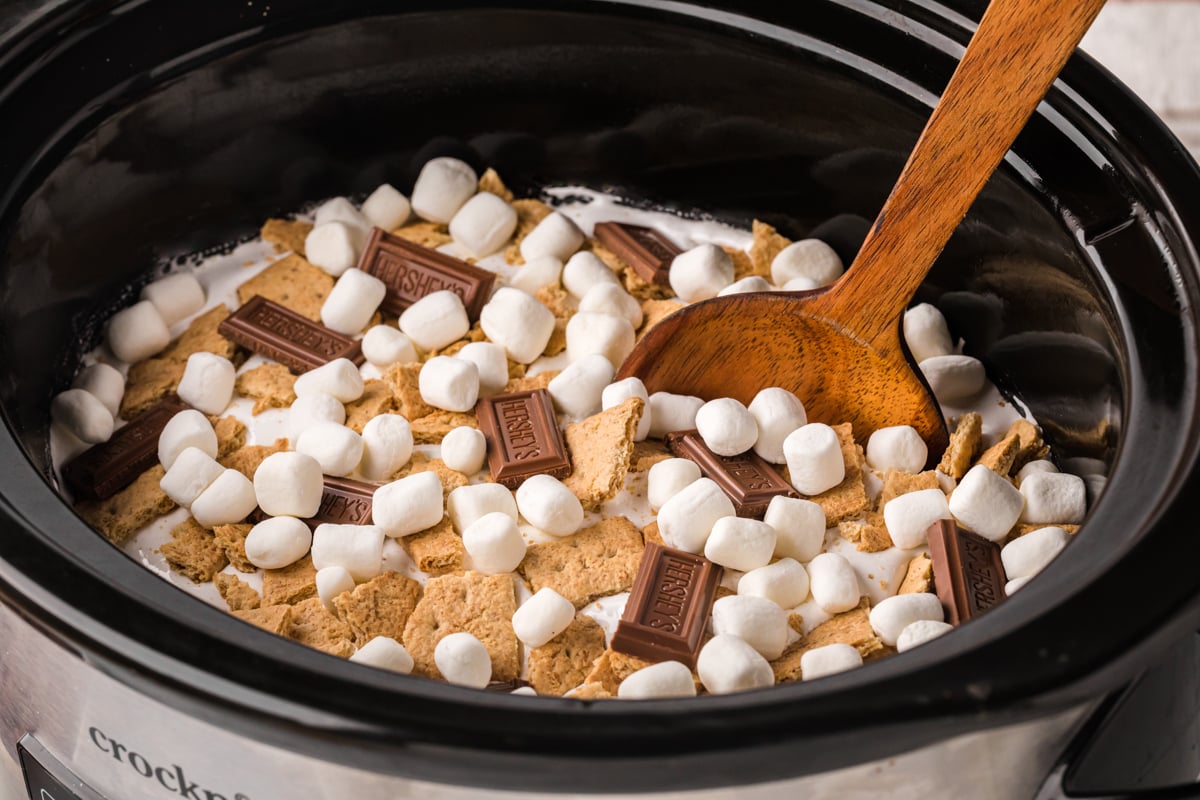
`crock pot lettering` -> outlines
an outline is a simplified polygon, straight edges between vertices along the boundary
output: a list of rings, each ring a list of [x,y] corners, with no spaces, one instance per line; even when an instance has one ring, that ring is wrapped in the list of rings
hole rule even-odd
[[[397,316],[418,300],[436,291],[449,290],[460,296],[471,322],[478,320],[480,310],[490,295],[495,278],[493,273],[436,251],[416,245],[402,238],[374,227],[358,268],[382,281],[388,287],[380,309]]]
[[[294,373],[300,374],[340,358],[346,358],[360,365],[363,360],[360,343],[310,320],[294,311],[257,294],[217,326],[219,333],[239,345],[283,364]]]
[[[543,389],[494,396],[480,399],[475,409],[480,428],[487,440],[487,454],[490,471],[496,482],[514,490],[527,478],[538,473],[562,479],[571,472],[571,466],[549,393]]]
[[[700,467],[702,475],[717,483],[733,503],[738,516],[761,518],[774,496],[781,496],[795,498],[800,496],[772,465],[751,449],[737,456],[723,457],[711,452],[696,429],[669,433],[665,438],[666,444],[676,456],[689,459]]]
[[[173,763],[168,767],[153,765],[146,757],[108,736],[98,728],[93,726],[88,731],[89,737],[96,748],[112,756],[114,760],[126,764],[144,778],[156,781],[163,788],[174,794],[189,800],[252,800],[247,795],[240,793],[228,795],[203,788],[199,783],[188,779],[182,766]]]

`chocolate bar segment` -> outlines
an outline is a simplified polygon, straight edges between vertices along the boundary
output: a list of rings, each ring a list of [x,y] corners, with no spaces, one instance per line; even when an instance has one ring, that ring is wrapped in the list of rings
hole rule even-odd
[[[435,291],[448,290],[459,295],[472,322],[478,320],[481,309],[490,297],[496,274],[456,258],[416,244],[374,227],[358,266],[359,269],[380,279],[388,287],[381,307],[384,311],[397,316],[418,300]]]
[[[594,237],[625,262],[644,280],[653,284],[668,285],[669,268],[674,258],[683,251],[661,233],[653,229],[619,222],[600,222],[594,226]]]
[[[105,500],[128,486],[146,470],[158,463],[158,440],[165,425],[176,414],[189,408],[173,394],[143,412],[116,431],[108,441],[93,446],[63,466],[61,471],[64,482],[77,500]]]
[[[717,483],[732,501],[738,516],[762,518],[772,498],[778,495],[795,498],[799,496],[774,467],[751,450],[737,456],[729,457],[718,456],[710,450],[696,430],[670,432],[665,438],[667,446],[676,456],[691,460],[699,466],[703,475]]]
[[[377,487],[375,485],[355,480],[325,476],[320,506],[315,516],[304,521],[312,528],[324,523],[339,524],[370,525],[372,520],[373,495]]]
[[[623,614],[611,643],[612,649],[649,661],[657,662],[673,660],[694,668],[722,572],[721,567],[703,557],[650,542],[646,546]]]
[[[218,331],[221,335],[254,352],[277,361],[294,373],[300,374],[340,358],[346,358],[360,365],[363,360],[360,343],[261,296],[256,295],[219,324]]]
[[[974,533],[960,529],[953,520],[940,520],[928,528],[927,534],[936,593],[944,608],[947,622],[956,625],[974,618],[1005,600],[1006,575],[1002,563],[1000,546]]]
[[[483,398],[477,403],[476,410],[480,430],[485,434],[489,467],[494,481],[514,490],[528,478],[542,473],[561,479],[571,473],[571,466],[561,431],[558,427],[551,398],[546,390],[539,389]]]

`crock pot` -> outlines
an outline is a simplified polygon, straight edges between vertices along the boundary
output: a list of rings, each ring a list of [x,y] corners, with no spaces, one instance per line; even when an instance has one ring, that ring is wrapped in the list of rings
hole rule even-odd
[[[1074,57],[922,287],[1003,385],[1039,419],[1063,464],[1087,473],[1095,498],[1087,526],[1063,558],[997,610],[922,648],[839,676],[757,692],[692,700],[595,703],[479,692],[362,668],[258,631],[172,587],[93,533],[56,495],[48,455],[48,403],[109,314],[162,264],[253,234],[264,219],[326,196],[367,191],[385,179],[407,189],[423,160],[446,152],[497,168],[519,195],[549,184],[586,183],[653,205],[703,211],[744,225],[757,215],[790,234],[825,237],[848,263],[899,170],[982,10],[980,3],[886,0],[691,3],[668,0],[538,0],[417,2],[281,0],[89,0],[15,8],[0,44],[0,492],[0,772],[14,784],[22,766],[33,798],[441,798],[654,793],[720,798],[839,797],[875,791],[895,797],[1055,797],[1104,723],[1122,719],[1127,738],[1090,760],[1117,782],[1178,781],[1200,772],[1194,746],[1200,545],[1187,499],[1197,493],[1197,324],[1200,173],[1174,137],[1113,78],[1080,54]],[[1142,766],[1129,778],[1114,777],[1120,762]],[[1139,685],[1159,703],[1129,701]]]

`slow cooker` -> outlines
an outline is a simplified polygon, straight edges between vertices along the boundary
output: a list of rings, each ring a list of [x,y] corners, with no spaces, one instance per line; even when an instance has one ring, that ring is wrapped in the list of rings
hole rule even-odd
[[[815,797],[1060,797],[1170,785],[1200,774],[1199,539],[1190,502],[1199,488],[1197,401],[1200,173],[1185,151],[1143,105],[1084,55],[1075,56],[952,240],[923,288],[1010,394],[1036,415],[1062,462],[1088,474],[1096,499],[1080,540],[1021,593],[951,636],[856,672],[770,690],[695,700],[592,703],[479,692],[365,669],[255,630],[175,589],[93,533],[56,494],[48,454],[48,403],[107,317],[155,268],[254,233],[264,219],[329,195],[367,191],[385,179],[405,189],[428,156],[450,153],[497,169],[520,194],[572,182],[613,190],[639,203],[702,211],[744,225],[757,215],[790,234],[825,237],[849,263],[967,41],[983,4],[928,0],[807,0],[803,3],[648,0],[481,0],[316,2],[312,0],[84,0],[7,6],[0,39],[0,601],[0,797],[121,799],[494,798],[532,794],[738,798]],[[1153,796],[1192,796],[1180,787]]]

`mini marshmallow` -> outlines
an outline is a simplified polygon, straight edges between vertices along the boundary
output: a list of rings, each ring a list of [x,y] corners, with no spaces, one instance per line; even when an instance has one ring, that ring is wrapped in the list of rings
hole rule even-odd
[[[177,389],[178,397],[199,411],[209,415],[217,415],[227,407],[232,399],[236,377],[236,369],[230,360],[209,352],[196,352],[189,356],[184,372]]]
[[[1008,581],[1005,586],[1005,592],[1006,596],[1011,596],[1031,580],[1032,576],[1019,578]]]
[[[185,508],[190,507],[197,497],[221,475],[225,468],[209,455],[198,448],[190,447],[182,451],[160,481],[161,490],[178,505]]]
[[[255,566],[264,569],[279,569],[289,566],[302,558],[308,553],[312,543],[312,533],[305,521],[289,516],[279,516],[267,519],[253,526],[245,540],[245,551],[247,559]]]
[[[414,185],[411,200],[411,208],[421,219],[440,224],[448,224],[462,206],[477,192],[478,178],[474,170],[463,161],[449,157],[433,158],[424,165]]]
[[[97,362],[82,369],[72,383],[72,388],[86,391],[101,402],[114,419],[118,414],[125,390],[125,378],[119,370],[105,363]]]
[[[474,257],[482,258],[497,252],[508,242],[517,226],[517,214],[511,205],[498,196],[488,192],[479,192],[469,199],[456,213],[449,223],[449,233],[456,243]]]
[[[483,467],[486,456],[486,437],[477,429],[467,426],[459,426],[448,432],[441,441],[441,458],[447,467],[469,476],[479,472]]]
[[[176,414],[167,422],[159,436],[158,449],[158,457],[161,465],[166,469],[170,469],[176,457],[187,448],[194,446],[215,459],[218,451],[217,437],[209,420],[201,413],[193,409],[187,409]]]
[[[604,282],[592,286],[581,299],[578,310],[584,312],[602,313],[627,319],[635,330],[641,326],[644,320],[644,314],[638,301],[617,283]]]
[[[143,360],[163,350],[170,342],[171,338],[168,327],[155,305],[146,299],[114,314],[108,322],[106,334],[109,347],[117,358],[124,362],[132,364]]]
[[[1021,516],[1021,521],[1034,524],[1061,523],[1081,523],[1086,513],[1087,500],[1086,486],[1082,478],[1069,474],[1044,472],[1030,475],[1021,483],[1019,491],[1025,497],[1025,504]]]
[[[552,257],[561,262],[565,261],[579,249],[585,238],[583,233],[574,222],[559,212],[554,212],[542,219],[521,241],[520,250],[523,259],[527,262],[544,257]]]
[[[1015,483],[1019,488],[1025,479],[1031,475],[1037,473],[1059,473],[1058,467],[1051,461],[1042,459],[1028,462],[1020,469],[1015,477]]]
[[[439,290],[426,295],[403,311],[399,318],[398,327],[419,347],[425,350],[438,350],[465,336],[471,327],[467,312],[459,295],[449,290]]]
[[[734,282],[725,287],[718,292],[716,296],[726,296],[734,294],[771,291],[772,286],[764,277],[753,275],[741,279]]]
[[[338,222],[346,225],[360,236],[355,240],[360,246],[369,230],[371,224],[364,214],[357,209],[351,201],[344,197],[334,197],[317,207],[314,212],[314,225],[318,226]]]
[[[330,566],[316,572],[315,581],[318,595],[326,609],[333,614],[335,608],[333,602],[336,597],[355,588],[355,581],[348,571],[342,566]]]
[[[362,351],[365,359],[370,363],[382,369],[397,363],[412,363],[418,360],[416,351],[410,339],[398,329],[381,323],[368,329],[361,342]]]
[[[191,503],[190,510],[193,517],[200,526],[210,529],[218,525],[237,523],[245,519],[258,506],[254,488],[250,480],[237,470],[226,469]]]
[[[628,675],[618,686],[617,698],[630,700],[681,697],[695,697],[696,689],[691,670],[685,665],[676,661],[664,661],[638,670]]]
[[[760,655],[769,660],[778,658],[786,647],[788,636],[788,614],[774,602],[757,596],[741,595],[730,595],[717,600],[712,607],[712,627],[715,635],[729,635],[736,636],[751,645]]]
[[[553,639],[565,630],[575,618],[575,609],[572,603],[553,589],[547,587],[539,590],[518,608],[512,617],[512,625],[517,638],[529,647],[540,647]]]
[[[538,696],[538,693],[530,686],[522,686],[509,692],[510,695],[533,696]]]
[[[393,638],[382,636],[375,636],[352,655],[349,660],[353,662],[376,668],[383,669],[404,674],[410,674],[414,666],[414,660],[405,647]]]
[[[486,483],[461,486],[451,491],[447,498],[447,509],[455,530],[461,534],[466,528],[486,514],[495,512],[507,514],[515,523],[518,518],[518,509],[512,493],[502,485],[494,483]]]
[[[809,423],[795,430],[784,439],[783,449],[792,484],[800,493],[810,496],[818,495],[838,485],[845,478],[845,467],[838,435],[831,427],[822,423]]]
[[[663,438],[666,434],[676,431],[694,429],[697,411],[705,404],[701,398],[664,392],[655,392],[649,396],[649,410],[651,421],[649,436],[655,438]]]
[[[645,404],[634,437],[634,441],[644,441],[649,434],[651,426],[651,416],[648,393],[643,382],[634,376],[610,384],[604,388],[601,394],[601,409],[606,410],[618,406],[626,400],[635,397],[642,399]]]
[[[978,359],[963,355],[931,356],[918,364],[936,398],[939,402],[950,404],[967,400],[979,393],[985,384],[986,377],[983,365]]]
[[[928,358],[953,355],[954,347],[945,318],[937,308],[927,303],[921,303],[907,310],[903,317],[903,335],[911,355],[918,364]]]
[[[787,436],[797,429],[807,424],[806,411],[801,401],[790,391],[775,386],[759,391],[749,405],[747,409],[756,422],[758,429],[758,438],[754,446],[755,452],[766,461],[775,464],[785,463],[783,443]]]
[[[903,653],[953,630],[953,625],[939,620],[929,620],[921,619],[908,624],[900,633],[896,641],[896,651]]]
[[[943,621],[944,614],[941,603],[935,594],[923,592],[914,592],[887,597],[872,608],[869,614],[869,620],[872,628],[886,646],[894,646],[901,632],[911,623],[920,620]]]
[[[382,554],[385,535],[383,529],[376,525],[325,524],[318,525],[314,532],[311,549],[313,566],[317,571],[334,566],[342,566],[358,583],[367,582],[382,572]]]
[[[647,479],[647,499],[652,510],[657,511],[673,496],[701,477],[701,471],[697,464],[689,459],[681,458],[669,458],[651,465]]]
[[[611,269],[592,252],[585,251],[576,253],[565,262],[561,276],[562,283],[569,293],[578,299],[583,298],[592,287],[606,283],[619,286],[619,279]]]
[[[822,507],[813,501],[777,495],[771,499],[763,520],[776,531],[775,557],[792,558],[801,563],[807,563],[821,552],[826,531],[826,518]]]
[[[702,552],[714,526],[719,519],[736,516],[734,506],[728,497],[715,482],[707,478],[699,478],[675,494],[662,505],[657,518],[660,534],[667,546],[693,553]]]
[[[381,414],[369,420],[363,428],[362,434],[363,454],[358,469],[366,479],[376,481],[387,480],[410,460],[413,449],[413,437],[410,424],[406,418],[397,414]]]
[[[364,447],[361,435],[346,426],[328,422],[315,424],[300,435],[295,446],[296,452],[310,456],[318,462],[323,473],[335,477],[344,477],[353,472],[362,459]]]
[[[732,398],[719,398],[707,402],[697,411],[695,420],[697,429],[708,448],[718,455],[728,457],[738,455],[751,449],[757,441],[758,435],[757,422],[744,405]]]
[[[107,441],[113,435],[115,422],[114,417],[101,400],[83,389],[69,389],[55,396],[52,400],[50,410],[52,419],[79,440],[89,445]]]
[[[873,432],[869,438],[866,450],[866,460],[872,468],[884,473],[889,469],[895,469],[914,474],[921,472],[925,466],[928,455],[927,445],[913,426],[903,425],[880,428]]]
[[[949,519],[951,515],[945,494],[939,489],[928,489],[907,493],[894,498],[885,504],[883,511],[885,525],[894,545],[902,549],[911,549],[925,544],[927,540],[926,532],[930,526],[940,519]]]
[[[835,614],[850,610],[857,606],[862,594],[858,576],[846,558],[836,553],[820,553],[809,562],[807,569],[810,580],[810,590],[814,601],[825,612]]]
[[[267,456],[255,471],[253,482],[258,505],[267,515],[311,518],[319,512],[324,484],[321,464],[315,457],[299,452],[279,452]]]
[[[566,328],[567,357],[573,362],[578,361],[592,354],[603,355],[612,365],[620,365],[632,350],[635,343],[635,333],[633,328],[625,318],[592,312],[577,312],[568,322]]]
[[[475,364],[479,374],[480,394],[486,396],[502,392],[509,381],[508,360],[503,347],[490,342],[471,342],[462,347],[454,356],[469,361]]]
[[[516,490],[515,495],[518,511],[529,523],[539,530],[555,536],[567,536],[575,533],[582,524],[584,516],[583,508],[577,496],[558,479],[548,475],[541,474],[529,477]]]
[[[525,264],[516,270],[508,282],[510,286],[532,295],[536,295],[539,290],[548,286],[559,286],[563,267],[562,261],[550,256],[543,256],[538,258],[527,260]]]
[[[562,413],[575,420],[583,419],[600,411],[603,391],[613,378],[614,372],[612,364],[603,355],[589,354],[570,364],[549,382],[547,389],[557,409]]]
[[[293,446],[303,432],[313,425],[323,422],[344,423],[346,418],[345,406],[337,398],[325,393],[314,393],[308,395],[300,396],[293,402],[288,411],[286,426],[286,433]]]
[[[428,360],[422,367],[418,377],[418,384],[421,397],[426,403],[440,409],[457,412],[467,412],[473,410],[478,398],[480,385],[478,369],[473,362],[451,356],[438,356]]]
[[[508,357],[526,365],[538,358],[545,349],[555,328],[556,320],[552,312],[528,293],[508,287],[502,287],[495,292],[480,313],[481,326],[488,339],[504,348]]]
[[[372,516],[374,524],[380,527],[387,536],[398,538],[431,528],[442,521],[444,514],[442,484],[436,473],[431,470],[410,475],[382,486],[375,490],[372,503]]]
[[[972,531],[996,543],[1005,537],[1020,517],[1024,503],[1024,496],[1008,481],[984,465],[973,466],[958,484],[949,500],[949,510],[956,520]]]
[[[411,214],[411,206],[408,198],[389,184],[384,183],[369,195],[362,205],[361,212],[368,222],[373,226],[389,232],[399,227],[407,221]]]
[[[316,394],[328,394],[342,403],[350,403],[360,398],[364,390],[364,383],[358,367],[347,358],[338,358],[302,374],[296,379],[293,389],[298,398]]]
[[[724,288],[733,282],[735,274],[734,265],[729,255],[721,248],[713,244],[703,244],[684,252],[674,258],[669,269],[668,277],[671,288],[679,298],[689,303],[714,297]]]
[[[718,635],[707,642],[698,655],[696,669],[703,685],[711,694],[721,694],[766,687],[774,685],[774,674],[769,662],[750,645],[735,635]]]
[[[775,548],[776,533],[771,526],[761,521],[733,516],[717,519],[705,544],[704,554],[709,560],[728,568],[743,571],[749,571],[766,565],[770,560]]]
[[[491,679],[492,669],[490,654],[481,641],[470,633],[460,632],[449,634],[440,640],[435,647],[434,656],[435,666],[447,682],[479,689],[485,688]]]
[[[771,281],[777,285],[783,286],[795,278],[804,277],[814,282],[819,286],[830,284],[837,280],[843,272],[843,265],[841,259],[831,247],[819,239],[806,239],[792,243],[776,254],[771,264]]]
[[[758,597],[768,600],[783,608],[794,608],[805,601],[809,593],[809,577],[803,566],[792,558],[784,558],[772,564],[754,569],[746,573],[738,582],[737,591],[739,595]]]
[[[361,233],[341,221],[316,225],[305,238],[305,259],[333,277],[337,277],[356,265],[358,258],[358,250]]]
[[[141,290],[140,299],[152,303],[165,323],[170,326],[201,310],[205,303],[205,293],[199,282],[191,272],[183,272],[170,275],[148,284]]]
[[[365,328],[383,300],[386,293],[386,285],[379,279],[355,268],[351,268],[342,273],[322,305],[320,313],[323,324],[330,329],[348,336],[355,335]]]
[[[473,521],[462,533],[462,544],[473,561],[472,566],[476,571],[487,574],[502,574],[514,571],[524,558],[527,547],[514,519],[503,512],[491,512]]]
[[[804,653],[801,657],[801,670],[802,680],[812,680],[847,671],[862,665],[863,661],[860,652],[850,644],[836,643],[812,649]]]
[[[1009,580],[1031,577],[1039,572],[1053,560],[1071,540],[1071,536],[1061,527],[1051,526],[1032,531],[1013,540],[1004,546],[1001,551],[1001,556],[1006,575]]]

